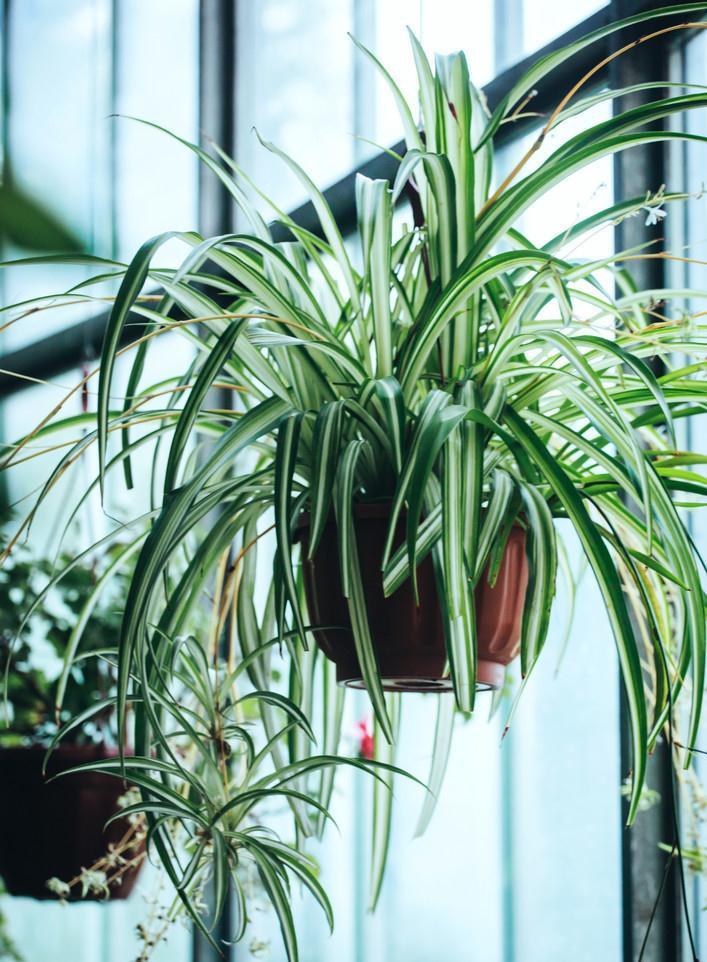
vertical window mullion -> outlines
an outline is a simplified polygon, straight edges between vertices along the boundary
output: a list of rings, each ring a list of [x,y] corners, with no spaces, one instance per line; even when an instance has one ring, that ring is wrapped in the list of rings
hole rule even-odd
[[[632,827],[626,830],[627,800],[621,803],[624,935],[624,962],[636,962],[640,954],[655,904],[659,897],[669,855],[658,847],[660,843],[671,843],[673,839],[673,777],[670,745],[659,743],[649,761],[647,784],[659,793],[660,801],[651,809],[641,813]],[[664,144],[649,144],[616,154],[614,162],[615,198],[617,202],[650,191],[655,192],[665,183],[667,167]],[[677,865],[674,859],[665,881],[643,956],[643,962],[657,962],[680,958],[680,887]],[[668,44],[662,37],[616,58],[611,65],[612,87],[617,88],[649,80],[667,79]],[[642,217],[633,217],[618,223],[615,235],[617,249],[631,248],[651,240],[651,252],[666,249],[663,240],[647,228]],[[664,263],[659,258],[631,263],[630,272],[639,289],[661,288],[665,282]],[[622,686],[619,693],[622,721],[621,731],[622,775],[626,777],[632,765],[625,693]],[[635,93],[614,103],[614,109],[624,110],[654,97],[653,91]],[[629,0],[612,0],[612,20],[629,16],[635,5]],[[614,36],[614,49],[619,49],[627,40],[621,33]]]

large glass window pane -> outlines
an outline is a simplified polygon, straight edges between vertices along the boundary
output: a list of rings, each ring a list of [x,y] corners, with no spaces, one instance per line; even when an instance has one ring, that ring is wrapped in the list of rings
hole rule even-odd
[[[136,927],[146,921],[164,903],[168,906],[170,897],[161,886],[157,873],[148,866],[144,871],[135,890],[125,902],[72,904],[66,905],[0,895],[0,909],[7,918],[9,935],[24,961],[70,959],[75,962],[131,962],[140,956],[144,943],[137,938]],[[150,957],[151,962],[187,962],[191,955],[191,933],[187,927],[178,924],[171,927],[166,939],[158,944]]]
[[[198,140],[198,0],[120,0],[116,31],[118,59],[117,69],[116,112],[158,124],[174,134],[193,142]],[[197,197],[198,161],[194,154],[165,134],[125,118],[112,120],[115,125],[117,193],[116,204],[116,234],[118,257],[129,258],[144,240],[162,231],[196,229],[198,216]],[[166,263],[162,252],[159,263]]]
[[[60,5],[50,0],[31,0],[9,6],[6,67],[8,107],[5,160],[18,186],[54,211],[89,250],[105,255],[111,252],[110,195],[108,176],[110,92],[110,48],[111,6],[108,0],[68,0]],[[3,271],[4,302],[15,303],[22,299],[65,290],[85,276],[85,269],[65,266],[41,269],[29,267]],[[76,310],[61,309],[39,314],[3,332],[2,347],[6,352],[76,320]],[[6,249],[3,257],[19,257],[22,252]]]
[[[613,638],[593,575],[587,572],[580,583],[571,635],[565,640],[566,594],[560,582],[549,640],[519,704],[504,748],[510,773],[511,826],[508,849],[511,866],[511,903],[508,922],[512,932],[513,958],[523,962],[559,962],[570,957],[582,962],[619,962],[622,958],[622,932],[620,808],[619,683]],[[577,569],[582,551],[565,524],[557,525]]]
[[[407,30],[408,26],[417,34],[430,60],[437,54],[446,54],[463,49],[468,57],[471,79],[479,87],[491,79],[495,71],[493,35],[493,0],[479,0],[475,3],[460,4],[454,0],[420,0],[419,9],[410,4],[396,0],[391,3],[375,4],[375,19],[372,26],[372,47],[399,84],[413,108],[417,110],[417,80]],[[382,79],[374,78],[370,102],[367,106],[368,125],[374,131],[365,135],[386,146],[402,137],[402,129],[393,98]],[[362,73],[372,69],[364,63]]]
[[[606,5],[602,0],[575,0],[571,4],[562,0],[522,0],[522,56],[527,55],[547,44],[579,23]]]
[[[289,209],[305,198],[303,188],[278,158],[260,145],[253,128],[264,138],[291,155],[304,167],[317,184],[325,185],[344,175],[352,166],[354,157],[353,88],[353,45],[346,33],[354,27],[351,3],[325,0],[246,0],[239,7],[238,82],[239,160],[260,186],[282,206]]]
[[[485,0],[472,4],[458,4],[450,0],[372,3],[367,0],[318,0],[314,3],[299,0],[246,0],[239,7],[238,157],[259,185],[283,207],[291,207],[305,199],[305,191],[280,160],[261,147],[251,127],[293,156],[320,186],[326,186],[346,174],[351,167],[401,138],[402,130],[393,95],[372,64],[355,47],[346,32],[351,32],[384,63],[417,113],[417,80],[406,26],[417,34],[430,57],[463,48],[469,55],[473,79],[479,86],[489,80],[494,71],[492,33],[493,2]]]
[[[6,161],[18,186],[52,209],[78,237],[87,251],[104,256],[130,257],[145,238],[166,229],[194,229],[197,225],[197,162],[193,154],[167,136],[127,119],[111,117],[114,111],[153,121],[190,140],[198,138],[198,0],[157,0],[147,5],[128,0],[113,5],[107,0],[67,0],[59,5],[48,0],[30,0],[10,6],[6,79],[8,103]],[[91,273],[86,268],[67,265],[13,268],[3,272],[3,302],[12,305],[26,298],[63,292]],[[6,329],[2,335],[2,349],[6,353],[96,312],[97,306],[72,303],[71,307],[51,308]],[[21,251],[6,250],[2,257],[21,257]]]

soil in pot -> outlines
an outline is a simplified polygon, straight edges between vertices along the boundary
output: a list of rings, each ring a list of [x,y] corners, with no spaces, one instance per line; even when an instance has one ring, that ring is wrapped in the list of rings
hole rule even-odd
[[[120,818],[104,829],[107,820],[119,810],[118,799],[127,791],[122,779],[96,772],[77,773],[49,781],[53,775],[84,763],[110,757],[104,748],[93,745],[61,745],[54,750],[48,763],[46,776],[41,772],[46,750],[42,746],[0,748],[0,824],[0,874],[10,895],[47,899],[57,898],[47,888],[47,880],[55,877],[66,883],[107,854],[110,845],[119,843],[129,829],[128,821]],[[120,885],[110,885],[110,899],[125,899],[133,889],[140,865],[125,870]],[[69,899],[81,898],[81,886],[74,886]],[[96,900],[108,897],[90,892],[84,897]],[[125,853],[126,858],[140,854],[140,848]]]
[[[445,671],[446,657],[443,626],[432,559],[429,554],[418,567],[418,606],[410,578],[388,598],[383,595],[381,565],[390,511],[389,502],[355,505],[355,524],[361,572],[370,628],[384,689],[391,691],[451,691],[451,681]],[[524,530],[516,525],[511,531],[496,582],[491,588],[484,572],[475,592],[478,641],[477,683],[480,688],[498,688],[503,682],[505,666],[518,654],[521,620],[528,578]],[[300,537],[303,543],[303,568],[305,592],[311,624],[327,627],[314,633],[318,646],[336,665],[338,682],[349,687],[364,687],[353,639],[347,602],[342,593],[338,552],[337,528],[333,517],[327,522],[313,561],[306,560],[309,525],[306,516],[300,526]],[[395,544],[404,541],[404,518],[400,518]]]

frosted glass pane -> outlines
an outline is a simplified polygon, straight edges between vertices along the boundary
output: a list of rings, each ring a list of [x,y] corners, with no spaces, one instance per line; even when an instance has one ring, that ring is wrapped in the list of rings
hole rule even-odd
[[[468,59],[471,78],[477,86],[484,85],[494,74],[493,19],[493,0],[484,0],[471,4],[460,4],[454,0],[424,0],[416,5],[401,0],[375,5],[375,20],[372,46],[378,56],[392,74],[413,108],[413,113],[417,114],[417,79],[406,26],[410,27],[419,38],[429,58],[433,61],[435,54],[447,54],[464,49]],[[402,136],[402,128],[393,98],[382,79],[374,79],[374,94],[370,111],[374,117],[375,140],[387,146]]]
[[[115,5],[115,23],[109,0],[29,0],[11,7],[8,32],[9,107],[8,120],[8,155],[17,183],[60,215],[93,254],[129,256],[150,235],[169,228],[194,229],[197,225],[197,162],[192,154],[166,137],[128,120],[111,118],[112,110],[154,121],[193,141],[198,135],[198,0],[154,0],[149,4],[128,0]],[[3,303],[64,291],[91,273],[87,268],[41,266],[3,271]],[[10,351],[78,321],[102,308],[74,305],[41,312],[9,328],[2,336],[2,351]],[[112,99],[113,67],[115,71],[116,101]],[[161,253],[161,264],[169,261],[169,251]],[[19,256],[19,252],[9,250],[4,257]]]
[[[239,7],[238,157],[260,186],[286,209],[305,199],[305,192],[281,162],[261,148],[252,131],[253,126],[301,163],[319,186],[327,186],[347,173],[351,167],[401,138],[402,128],[393,95],[370,62],[356,50],[346,32],[352,33],[378,57],[392,75],[417,115],[417,80],[406,27],[414,29],[430,57],[462,48],[468,53],[475,83],[483,84],[493,75],[492,0],[461,5],[450,0],[423,1],[388,0],[384,3],[325,0],[245,0]],[[316,58],[307,54],[316,50]]]
[[[153,122],[188,140],[198,141],[198,0],[123,0],[118,6],[117,35],[119,56],[116,112]],[[164,230],[191,230],[197,227],[198,160],[190,151],[166,135],[129,120],[115,119],[117,184],[116,227],[119,256],[130,257],[144,240]],[[160,264],[170,258],[162,251]]]
[[[8,157],[17,184],[60,216],[86,246],[97,253],[110,254],[110,200],[108,178],[110,96],[110,3],[106,0],[67,0],[59,5],[51,0],[27,0],[10,8],[8,31],[9,110],[7,119]],[[86,275],[85,268],[65,267],[12,269],[3,272],[3,302],[13,304],[26,298],[65,290]],[[9,351],[77,320],[77,310],[50,310],[6,330],[2,338],[2,350]],[[23,252],[8,249],[2,254],[8,258],[22,256]]]
[[[74,962],[132,962],[139,956],[143,945],[137,938],[136,925],[145,923],[150,914],[149,900],[156,898],[169,905],[169,894],[160,890],[155,871],[145,866],[133,893],[123,902],[61,904],[22,898],[0,897],[0,909],[7,919],[8,933],[25,962],[37,962],[41,960],[70,960]],[[157,946],[150,962],[187,962],[191,957],[191,933],[187,926],[178,923],[170,928],[167,939]]]
[[[578,591],[576,614],[564,658],[562,654],[566,595],[560,583],[548,642],[525,690],[506,739],[512,783],[511,801],[512,809],[511,848],[513,957],[524,962],[561,962],[570,957],[578,962],[618,962],[622,959],[620,799],[619,684],[613,639],[594,578],[587,572]],[[580,549],[566,522],[558,523],[576,565]]]
[[[606,5],[602,0],[574,0],[570,4],[564,0],[523,0],[523,55],[529,54],[550,42],[558,36],[564,33]]]
[[[423,0],[422,7],[421,39],[429,54],[440,53],[444,54],[464,50],[468,59],[471,78],[478,87],[492,79],[495,71],[494,56],[494,0],[463,4],[450,0]]]
[[[364,774],[339,773],[332,813],[341,831],[330,830],[323,845],[312,843],[308,847],[321,868],[320,876],[332,900],[335,914],[335,934],[330,938],[321,912],[308,896],[294,899],[302,956],[309,962],[388,962],[392,959],[423,962],[438,958],[468,962],[502,962],[504,956],[502,831],[503,819],[499,719],[487,724],[488,695],[480,697],[478,717],[468,724],[458,720],[447,777],[432,821],[424,837],[413,838],[424,795],[421,788],[398,777],[395,783],[395,809],[388,868],[377,912],[368,913],[370,781]],[[403,728],[397,764],[424,780],[428,775],[438,696],[407,695],[403,704]],[[249,939],[269,944],[268,962],[286,962],[275,920],[264,907],[254,915]],[[355,747],[356,722],[368,716],[370,709],[362,695],[350,698],[344,731],[347,751]]]
[[[377,950],[370,959],[406,958],[410,962],[427,962],[430,958],[461,959],[470,962],[501,962],[504,956],[502,847],[503,811],[499,718],[487,723],[490,694],[480,696],[475,719],[467,724],[458,718],[447,775],[433,820],[424,836],[413,838],[422,800],[420,790],[402,783],[397,789],[390,867],[378,911],[379,933],[370,940]],[[438,696],[416,696],[403,702],[404,739],[400,754],[400,766],[426,780]]]
[[[346,0],[247,0],[239,5],[238,94],[239,137],[237,150],[240,161],[263,189],[285,208],[290,208],[305,198],[305,191],[280,160],[260,145],[252,128],[294,157],[320,186],[331,183],[349,171],[354,159],[353,80],[353,45],[346,33],[353,29],[352,5]]]
[[[604,157],[562,179],[528,208],[520,214],[514,226],[529,237],[532,242],[540,246],[555,238],[562,240],[566,232],[576,224],[613,203],[613,161],[611,157]],[[516,183],[539,166],[547,156],[570,138],[587,128],[609,118],[611,109],[608,103],[601,103],[577,117],[567,120],[550,133],[541,149],[532,156],[516,179]],[[570,239],[561,243],[557,253],[572,259],[598,259],[613,251],[614,236],[614,224],[609,222],[602,227],[590,232],[579,241]],[[500,183],[529,149],[537,134],[531,133],[499,150],[495,163],[495,181]],[[590,306],[577,301],[574,308],[578,316],[588,316],[594,312]],[[610,286],[613,282],[609,275],[597,274]],[[661,227],[655,227],[657,237]]]
[[[7,498],[15,513],[10,530],[20,523],[30,510],[36,497],[51,471],[57,464],[70,445],[79,441],[82,433],[74,427],[33,439],[16,457],[23,462],[12,466],[4,472]],[[2,422],[3,440],[12,444],[35,428],[48,411],[61,404],[80,379],[79,371],[70,371],[49,384],[33,386],[12,395],[2,404]],[[32,526],[28,543],[34,553],[51,552],[55,540],[62,528],[60,514],[74,504],[80,487],[89,483],[90,477],[86,472],[84,462],[79,461],[57,484],[49,493]],[[72,417],[81,413],[81,397],[76,393],[64,403],[59,416]],[[84,515],[82,519],[87,524],[88,516]]]
[[[78,415],[82,412],[81,392],[70,393],[91,366],[82,370],[73,370],[56,377],[49,384],[33,386],[10,396],[2,405],[2,420],[4,439],[11,444],[31,431],[48,412],[62,405],[53,421]],[[67,547],[88,546],[115,527],[114,520],[129,521],[150,507],[149,485],[138,485],[133,491],[126,488],[121,467],[108,469],[104,507],[96,488],[84,502],[67,537]],[[23,461],[4,472],[8,501],[16,505],[14,523],[18,523],[32,507],[34,499],[51,471],[68,449],[85,435],[87,429],[75,425],[32,440],[17,459]],[[38,512],[28,542],[35,552],[54,552],[57,547],[57,539],[63,534],[67,515],[98,475],[97,449],[94,442],[69,468],[52,488]],[[154,341],[147,355],[141,388],[175,377],[186,370],[195,353],[191,340],[171,332]],[[125,393],[134,354],[131,350],[117,360],[111,396],[120,404]],[[148,444],[133,454],[133,469],[137,477],[146,477],[152,469],[152,448]],[[84,400],[88,413],[95,413],[97,402],[97,377],[87,382]],[[143,404],[142,409],[158,408],[165,402],[162,394]],[[108,442],[109,461],[119,448],[120,441],[113,435]],[[133,426],[132,437],[137,438],[151,430],[150,424]],[[166,445],[158,462],[158,471],[169,450]]]

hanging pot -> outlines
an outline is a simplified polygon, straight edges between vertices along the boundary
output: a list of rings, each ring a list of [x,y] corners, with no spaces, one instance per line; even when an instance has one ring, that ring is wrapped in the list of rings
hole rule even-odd
[[[445,670],[447,660],[442,619],[432,558],[429,554],[417,567],[419,605],[415,600],[412,583],[409,577],[388,599],[383,595],[381,565],[390,513],[390,503],[371,503],[354,505],[354,520],[362,581],[370,630],[384,689],[391,691],[451,691],[451,680]],[[510,533],[496,582],[491,588],[484,571],[475,592],[478,645],[477,685],[480,689],[497,688],[503,684],[505,666],[518,655],[521,620],[528,578],[524,529],[515,525]],[[303,545],[303,570],[305,593],[311,625],[327,626],[313,633],[319,647],[336,665],[338,683],[360,689],[364,685],[353,639],[347,601],[342,593],[339,562],[337,529],[333,516],[326,524],[314,558],[306,560],[310,519],[305,515],[300,522],[299,535]],[[396,545],[404,540],[404,521],[401,517],[396,533]]]
[[[46,776],[41,770],[47,750],[42,746],[0,748],[0,874],[10,895],[46,899],[57,898],[45,885],[51,877],[67,882],[107,854],[110,844],[118,844],[130,827],[126,819],[117,820],[105,829],[105,822],[119,810],[118,800],[126,791],[125,783],[119,778],[96,772],[80,772],[49,781],[56,774],[82,764],[111,757],[103,747],[94,745],[60,745],[53,752],[48,762]],[[139,871],[139,864],[122,873],[120,885],[110,885],[109,894],[87,893],[86,899],[125,899],[131,892]],[[73,887],[68,900],[81,899],[81,885]],[[124,854],[128,859],[140,853],[141,847],[137,846]]]

